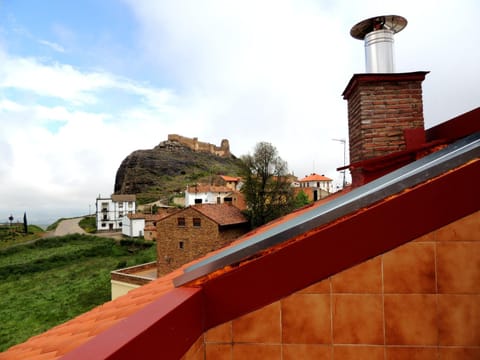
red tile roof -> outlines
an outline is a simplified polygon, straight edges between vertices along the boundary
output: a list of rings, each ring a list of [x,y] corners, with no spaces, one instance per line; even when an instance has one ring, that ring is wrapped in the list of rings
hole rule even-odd
[[[234,206],[227,204],[197,204],[190,207],[195,210],[204,215],[218,224],[222,226],[229,225],[242,224],[247,222],[247,220],[240,210]]]
[[[303,182],[318,181],[331,181],[333,180],[323,175],[319,175],[315,173],[313,173],[299,180],[299,182]]]
[[[224,175],[221,175],[221,177],[224,181],[231,182],[238,182],[240,179],[241,178],[228,176]]]

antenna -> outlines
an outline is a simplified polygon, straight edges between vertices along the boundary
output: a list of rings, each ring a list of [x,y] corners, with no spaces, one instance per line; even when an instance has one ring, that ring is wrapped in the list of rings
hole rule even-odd
[[[332,139],[333,141],[337,141],[342,143],[344,148],[343,166],[345,168],[342,170],[343,176],[343,184],[342,189],[345,188],[346,184],[346,168],[345,170],[346,162],[346,140],[344,139]]]
[[[366,73],[394,73],[394,52],[393,47],[394,39],[394,35],[404,29],[407,25],[407,21],[404,17],[396,15],[384,15],[367,19],[360,22],[353,26],[349,34],[356,39],[364,40],[365,48]]]

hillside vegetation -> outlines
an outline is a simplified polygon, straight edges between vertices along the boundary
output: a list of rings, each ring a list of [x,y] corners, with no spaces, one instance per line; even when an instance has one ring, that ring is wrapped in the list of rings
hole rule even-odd
[[[88,235],[73,234],[61,237],[44,238],[30,244],[20,245],[0,250],[0,323],[0,352],[13,345],[24,341],[36,334],[41,333],[58,324],[62,323],[103,303],[110,300],[110,272],[120,267],[129,266],[156,260],[155,246],[141,242],[130,242],[126,245],[117,244],[115,240]]]

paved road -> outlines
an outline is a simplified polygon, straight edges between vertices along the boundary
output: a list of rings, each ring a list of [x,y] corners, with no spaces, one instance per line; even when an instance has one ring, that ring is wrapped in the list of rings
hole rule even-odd
[[[80,234],[84,234],[86,233],[78,224],[82,217],[78,217],[80,218],[67,219],[60,222],[57,227],[54,233],[54,236],[61,236],[69,234],[79,233]]]

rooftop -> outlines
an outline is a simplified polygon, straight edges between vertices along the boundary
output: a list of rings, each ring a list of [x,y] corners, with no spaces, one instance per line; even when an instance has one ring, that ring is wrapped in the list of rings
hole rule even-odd
[[[318,181],[331,181],[333,180],[323,175],[315,174],[317,173],[313,173],[299,180],[299,182],[303,182]]]
[[[227,204],[197,204],[190,207],[193,209],[204,215],[217,223],[222,226],[246,223],[247,220],[240,210],[234,206]]]
[[[0,354],[0,359],[55,359],[65,355],[65,359],[135,358],[140,350],[145,354],[154,354],[160,346],[164,358],[180,358],[204,331],[268,304],[336,273],[391,249],[449,223],[479,210],[480,186],[480,107],[465,115],[475,120],[463,126],[464,117],[455,118],[453,123],[435,128],[429,141],[440,140],[446,144],[473,133],[477,134],[454,143],[403,168],[399,172],[353,190],[345,190],[256,229],[223,248],[188,264],[169,274],[35,337]],[[212,259],[223,259],[229,251],[241,249],[247,243],[250,250],[232,262],[225,263],[185,282],[177,281],[195,270],[210,266]],[[258,247],[253,240],[270,233],[281,240]],[[195,206],[197,211],[209,211],[211,205]],[[362,242],[357,241],[359,230],[368,235]],[[441,202],[437,194],[442,194]]]
[[[132,194],[113,194],[111,197],[112,200],[116,202],[132,202],[136,201],[136,195]]]

